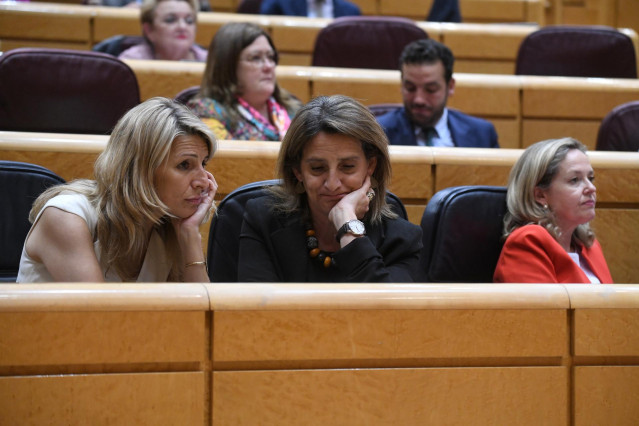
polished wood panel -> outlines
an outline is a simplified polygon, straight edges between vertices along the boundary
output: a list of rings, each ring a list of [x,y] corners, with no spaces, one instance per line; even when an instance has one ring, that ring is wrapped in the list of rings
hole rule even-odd
[[[511,358],[528,357],[559,358],[568,354],[566,314],[564,310],[414,310],[382,310],[366,311],[325,309],[320,311],[313,310],[277,311],[227,311],[214,313],[213,362],[216,367],[224,368],[228,365],[249,365],[254,369],[275,361],[283,368],[294,368],[300,362],[306,361],[321,365],[328,360],[338,360],[349,366],[354,366],[353,362],[374,361],[376,366],[388,366],[419,363],[419,365],[437,365],[437,360],[444,358],[449,363],[470,358],[480,358],[490,365],[502,363]],[[486,341],[494,342],[489,346],[480,343]],[[256,336],[248,341],[242,336]]]
[[[521,147],[527,147],[539,141],[549,139],[560,137],[572,137],[584,143],[590,150],[594,150],[596,146],[596,139],[600,124],[600,120],[568,120],[527,118],[522,121],[521,140]]]
[[[115,424],[156,425],[204,425],[208,411],[205,405],[205,376],[202,372],[119,374],[97,375],[71,375],[0,377],[0,418],[5,425],[42,425],[46,424],[71,425],[111,425]]]
[[[75,47],[86,49],[111,36],[119,34],[137,35],[141,33],[138,11],[134,9],[52,3],[32,3],[28,6],[12,2],[0,2],[0,20],[4,14],[8,22],[6,35],[0,37],[0,43],[11,48],[24,47],[40,42],[43,37],[51,42],[51,47],[56,47],[55,42],[63,42],[67,38],[54,38],[55,33],[64,34],[70,28],[67,21],[70,17],[80,22],[72,28],[85,28],[91,32],[82,34],[81,40],[77,40]],[[459,71],[490,73],[512,73],[519,41],[527,34],[535,30],[539,25],[498,25],[494,27],[472,24],[473,19],[464,19],[464,23],[440,23],[424,21],[427,8],[415,15],[416,23],[428,33],[429,37],[452,44],[460,49],[456,56]],[[332,21],[331,19],[279,16],[251,15],[219,12],[231,12],[226,7],[218,8],[214,7],[215,12],[199,12],[198,17],[198,29],[195,41],[207,48],[218,29],[227,22],[238,21],[254,22],[271,33],[284,65],[310,65],[312,53],[318,32]],[[518,13],[504,20],[504,12],[508,15],[512,13],[511,7],[517,4],[516,8],[540,0],[481,0],[462,0],[462,7],[486,18],[478,21],[486,22],[495,19],[499,22],[521,22],[526,20]],[[39,11],[47,17],[46,23],[38,23],[33,11]],[[472,33],[473,49],[467,49],[463,39]],[[39,31],[31,31],[32,27],[53,29],[45,34]],[[499,37],[492,41],[500,32],[504,31],[504,41]],[[460,31],[460,38],[456,38],[456,31]],[[379,15],[384,13],[378,12],[372,14]],[[394,1],[394,5],[403,5]],[[395,17],[401,14],[391,13]]]
[[[622,28],[629,28],[639,31],[639,4],[634,0],[583,0],[579,1],[569,0],[553,0],[553,7],[554,15],[551,10],[549,18],[551,22],[578,25],[604,25]]]
[[[637,281],[637,253],[634,247],[639,238],[639,209],[605,208],[597,207],[596,212],[596,218],[590,223],[605,254],[614,282],[629,283]]]
[[[18,353],[13,346],[26,345],[37,355],[23,352],[0,370],[0,410],[3,424],[255,424],[336,424],[494,424],[543,425],[636,424],[639,375],[638,337],[639,285],[477,284],[294,284],[263,283],[245,284],[60,284],[7,284],[0,287],[0,315],[4,324],[17,325],[21,341],[0,341],[0,347]],[[181,322],[173,324],[171,315],[199,314],[207,331],[188,344],[173,336],[162,345],[149,344],[142,356],[116,356],[115,362],[80,354],[59,359],[61,345],[89,354],[100,353],[113,331],[104,314],[133,315],[118,328],[124,339],[111,342],[110,354],[126,353],[156,337],[139,335],[140,342],[131,343],[129,328],[137,323],[154,324],[146,334],[165,336],[163,329],[188,330]],[[183,345],[205,348],[194,362],[167,362],[169,351],[191,351]],[[76,322],[40,321],[29,315],[76,315]],[[87,324],[107,324],[105,331],[91,325],[96,336],[88,340],[83,327]],[[63,336],[53,347],[45,335]],[[2,328],[0,339],[13,331]]]
[[[460,8],[464,22],[537,22],[542,24],[544,19],[543,2],[539,0],[460,0]],[[391,0],[351,0],[358,5],[363,15],[377,15],[400,16],[418,20],[425,20],[434,0],[413,0],[409,2],[399,2]],[[241,0],[211,0],[211,6],[215,11],[235,12]]]
[[[424,21],[432,0],[421,0],[417,2],[396,2],[388,0],[359,0],[364,14],[402,16],[409,17],[426,30],[430,37],[451,45],[456,56],[457,72],[512,73],[519,43],[524,36],[544,25],[544,21],[555,24],[563,23],[564,5],[561,0],[545,2],[538,0],[461,0],[463,23],[437,23]],[[7,49],[41,44],[40,37],[52,39],[51,47],[89,48],[99,41],[116,34],[140,34],[139,13],[134,9],[37,2],[28,4],[3,1],[0,5],[0,14],[13,13],[0,28],[7,28],[7,37],[0,36],[0,47]],[[235,0],[212,0],[213,12],[199,12],[196,41],[206,47],[223,23],[234,21],[248,21],[257,23],[272,33],[281,54],[283,65],[310,65],[312,51],[317,33],[332,20],[328,19],[237,14]],[[601,24],[619,28],[628,27],[627,32],[637,45],[636,25],[639,9],[633,0],[593,0],[589,6],[592,11],[575,19],[570,12],[566,12],[566,23]],[[72,44],[63,42],[69,35],[89,27],[91,34]],[[66,25],[69,18],[79,20],[73,28]],[[44,21],[33,12],[48,14]],[[526,25],[515,25],[511,23],[526,23]],[[41,30],[45,28],[51,28],[45,33]],[[614,1],[617,5],[607,6]],[[571,2],[570,7],[579,3]]]
[[[620,28],[632,28],[635,32],[639,32],[639,3],[634,0],[617,0],[617,14],[616,16],[617,20],[611,25]]]
[[[455,73],[456,85],[454,94],[449,99],[449,106],[490,121],[496,126],[502,148],[522,148],[540,140],[568,136],[576,137],[591,149],[595,148],[597,132],[601,121],[614,107],[639,97],[639,80],[623,79],[599,79],[500,75]],[[401,103],[399,71],[290,66],[279,66],[276,71],[280,85],[293,93],[305,102],[316,96],[322,95],[343,94],[356,98],[366,105],[381,103]],[[135,72],[139,82],[143,100],[153,96],[165,96],[172,97],[184,88],[200,84],[205,64],[169,63],[165,61],[142,61],[130,60],[126,61]]]
[[[170,363],[200,362],[206,359],[205,312],[174,312],[168,311],[146,312],[46,312],[26,312],[0,313],[0,347],[4,348],[0,354],[0,367],[34,366],[100,364],[143,363],[157,362]]]
[[[432,424],[469,424],[480,425],[503,424],[540,425],[566,425],[567,415],[568,390],[566,386],[567,369],[563,367],[503,368],[363,369],[306,371],[266,371],[214,372],[213,377],[213,422],[217,425],[251,424],[257,417],[265,425],[299,424],[301,418],[306,425],[344,424],[349,425],[392,424],[401,425]]]
[[[599,425],[635,426],[639,417],[639,371],[639,366],[596,366],[584,367],[575,367],[575,410],[574,426]]]
[[[592,150],[595,146],[598,126],[603,117],[616,106],[639,98],[639,79],[600,79],[557,77],[538,77],[528,76],[522,79],[522,96],[521,103],[523,124],[522,129],[522,147],[526,147],[539,140],[565,136],[576,136]],[[601,84],[610,84],[606,89]]]
[[[575,334],[574,351],[576,356],[596,356],[600,357],[607,356],[639,356],[639,330],[633,327],[629,327],[628,324],[636,324],[639,320],[639,309],[603,309],[581,309],[576,311],[574,320]],[[610,334],[611,329],[617,330]]]
[[[89,49],[91,45],[91,21],[95,12],[90,8],[49,3],[30,3],[0,2],[0,39],[3,43],[4,50],[11,46],[4,45],[5,39],[10,39],[28,46],[33,42],[62,43],[66,46],[74,46],[81,49]]]
[[[463,22],[535,22],[541,25],[544,21],[543,2],[536,0],[460,0],[460,8]],[[425,20],[434,0],[413,0],[409,2],[400,2],[392,0],[378,0],[378,6],[374,13],[379,15],[402,16],[417,20]]]

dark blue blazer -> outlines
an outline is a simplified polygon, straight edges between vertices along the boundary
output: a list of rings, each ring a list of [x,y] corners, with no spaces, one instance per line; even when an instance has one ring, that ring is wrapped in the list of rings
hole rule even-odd
[[[462,19],[458,0],[434,0],[429,13],[426,19],[427,21],[442,22],[462,22]]]
[[[260,9],[260,14],[275,15],[302,16],[308,16],[308,6],[306,0],[263,0]],[[333,2],[334,17],[361,15],[361,12],[358,6],[346,0],[332,0]]]
[[[470,116],[456,110],[448,109],[448,125],[454,145],[460,147],[499,148],[497,133],[492,123],[480,118]],[[400,107],[376,118],[383,128],[391,145],[417,145],[416,137],[411,123],[406,115],[404,107]]]

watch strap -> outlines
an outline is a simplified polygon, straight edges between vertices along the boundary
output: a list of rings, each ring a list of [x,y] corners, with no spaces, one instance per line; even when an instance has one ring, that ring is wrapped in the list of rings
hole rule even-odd
[[[339,243],[341,239],[346,233],[350,233],[355,236],[361,236],[365,235],[365,232],[361,233],[357,233],[352,230],[351,226],[351,222],[359,222],[362,226],[364,229],[364,225],[361,221],[357,220],[349,220],[343,225],[338,229],[336,236],[336,241]]]

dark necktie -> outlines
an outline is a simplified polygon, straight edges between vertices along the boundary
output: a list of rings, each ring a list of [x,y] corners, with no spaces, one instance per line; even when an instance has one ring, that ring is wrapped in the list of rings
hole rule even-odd
[[[426,146],[433,146],[433,139],[438,136],[437,131],[432,127],[423,127],[422,130],[426,144]]]

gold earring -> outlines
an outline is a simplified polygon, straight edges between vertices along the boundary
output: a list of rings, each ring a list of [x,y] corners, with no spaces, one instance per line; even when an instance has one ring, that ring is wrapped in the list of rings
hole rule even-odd
[[[370,178],[371,188],[376,188],[378,187],[378,183],[375,177],[371,175]]]

